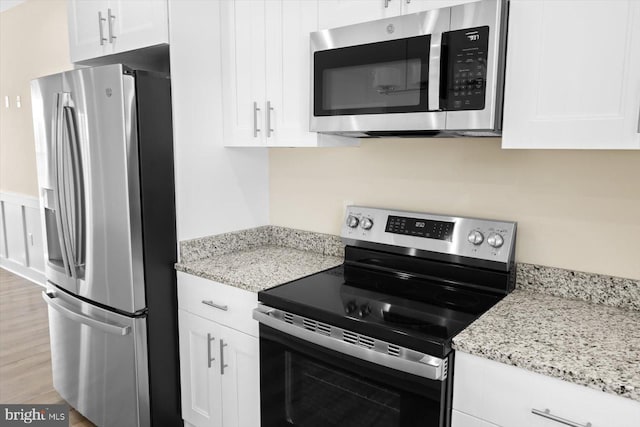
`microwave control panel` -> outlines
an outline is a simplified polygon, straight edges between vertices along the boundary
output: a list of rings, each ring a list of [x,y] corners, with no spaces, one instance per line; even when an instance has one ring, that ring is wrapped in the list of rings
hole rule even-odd
[[[467,110],[483,110],[485,105],[487,66],[487,56],[489,40],[489,26],[485,26],[447,32],[442,34],[442,50],[443,54],[441,78],[440,108],[446,111]]]

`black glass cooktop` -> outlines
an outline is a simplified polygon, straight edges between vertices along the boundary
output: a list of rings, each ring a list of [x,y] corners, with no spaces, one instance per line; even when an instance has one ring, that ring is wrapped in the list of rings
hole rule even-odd
[[[258,300],[269,306],[406,347],[440,357],[446,356],[451,350],[451,339],[502,298],[505,294],[485,289],[474,289],[473,285],[462,286],[444,278],[438,279],[426,275],[378,266],[346,263],[346,264],[263,291],[258,294]]]

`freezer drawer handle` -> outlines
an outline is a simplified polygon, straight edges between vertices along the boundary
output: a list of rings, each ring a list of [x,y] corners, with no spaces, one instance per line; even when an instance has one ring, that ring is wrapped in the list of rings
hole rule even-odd
[[[124,326],[106,323],[97,320],[80,313],[78,313],[68,308],[61,305],[55,301],[55,294],[51,293],[43,292],[42,296],[46,303],[61,314],[70,319],[101,330],[108,333],[124,336],[129,334],[131,330],[130,326]]]
[[[226,305],[222,305],[214,303],[212,300],[202,300],[202,303],[211,307],[224,311],[228,311],[228,306]]]
[[[574,427],[592,427],[591,421],[586,423],[587,424],[582,424],[565,419],[560,417],[556,415],[551,414],[548,408],[543,411],[534,408],[530,411],[534,414],[557,422],[563,424]]]

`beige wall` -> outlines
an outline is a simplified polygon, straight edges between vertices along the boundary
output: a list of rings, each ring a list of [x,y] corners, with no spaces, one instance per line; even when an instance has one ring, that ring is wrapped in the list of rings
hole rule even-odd
[[[70,69],[73,67],[69,62],[66,0],[30,0],[0,14],[0,191],[37,196],[37,178],[30,97],[30,79]],[[19,94],[22,100],[22,108],[16,108],[16,98]],[[10,97],[10,108],[5,108],[5,95]]]
[[[438,213],[512,220],[518,221],[517,261],[640,279],[640,151],[501,150],[499,139],[365,140],[360,147],[309,149],[270,149],[270,220],[272,224],[339,235],[345,202],[366,205]]]

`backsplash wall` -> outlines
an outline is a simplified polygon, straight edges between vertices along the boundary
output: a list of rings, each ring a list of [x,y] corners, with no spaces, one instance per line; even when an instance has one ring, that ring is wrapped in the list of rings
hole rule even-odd
[[[402,139],[364,140],[360,147],[295,149],[278,148],[269,150],[270,188],[270,224],[332,234],[340,234],[345,203],[437,213],[518,221],[517,261],[630,278],[640,280],[640,151],[514,150],[501,150],[499,138],[466,139]]]

